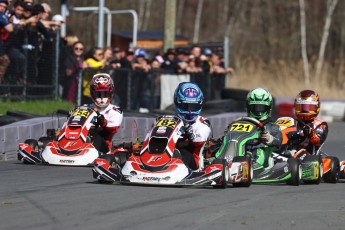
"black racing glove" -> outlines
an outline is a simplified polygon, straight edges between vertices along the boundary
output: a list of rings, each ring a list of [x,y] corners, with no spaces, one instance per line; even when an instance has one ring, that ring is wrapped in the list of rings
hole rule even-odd
[[[97,125],[101,126],[102,127],[106,126],[106,120],[103,114],[98,114],[97,119]]]
[[[305,136],[309,137],[312,136],[313,132],[313,130],[310,126],[306,125],[302,128],[302,129]]]
[[[195,137],[192,125],[188,124],[186,124],[185,127],[185,136],[190,140],[194,140]]]

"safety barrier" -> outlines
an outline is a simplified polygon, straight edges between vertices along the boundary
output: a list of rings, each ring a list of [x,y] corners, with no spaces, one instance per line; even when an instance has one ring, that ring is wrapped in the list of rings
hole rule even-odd
[[[18,148],[18,144],[23,142],[27,139],[37,139],[42,136],[46,136],[46,129],[60,128],[67,117],[40,117],[21,121],[0,127],[0,154],[0,161],[16,159],[16,155]],[[153,117],[124,117],[124,119],[120,131],[114,136],[114,142],[118,143],[132,141],[132,134],[136,135],[136,129],[134,129],[134,134],[132,131],[135,126],[134,121],[138,127],[138,136],[140,140],[143,140],[147,132],[151,128],[155,118]],[[225,113],[216,115],[207,116],[212,124],[213,137],[218,137],[222,135],[228,124],[237,118],[246,115],[243,113]]]

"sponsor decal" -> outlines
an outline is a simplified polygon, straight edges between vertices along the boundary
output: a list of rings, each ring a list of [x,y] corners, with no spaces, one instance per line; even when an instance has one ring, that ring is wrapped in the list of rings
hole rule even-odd
[[[284,169],[284,171],[286,174],[289,170],[288,166],[285,166]]]
[[[151,156],[151,157],[147,162],[147,163],[154,162],[155,162],[161,159],[163,157],[159,156]]]
[[[58,162],[63,163],[69,163],[70,164],[76,162],[73,160],[66,160],[62,159]]]
[[[156,133],[159,134],[165,134],[166,132],[166,128],[168,127],[162,126],[158,128]]]
[[[248,167],[246,162],[242,162],[242,178],[243,180],[247,180],[248,178]]]
[[[318,162],[315,162],[314,165],[314,178],[318,178],[319,172],[318,168],[320,167]]]
[[[77,144],[76,143],[75,141],[70,142],[72,141],[68,141],[66,145],[65,144],[64,148],[71,147]]]

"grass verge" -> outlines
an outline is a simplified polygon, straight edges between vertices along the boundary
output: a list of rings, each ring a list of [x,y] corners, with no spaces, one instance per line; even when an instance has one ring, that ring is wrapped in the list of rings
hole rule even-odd
[[[59,100],[32,100],[28,101],[1,101],[0,104],[0,115],[4,115],[9,111],[17,111],[34,114],[41,115],[46,115],[51,114],[55,112],[60,109],[64,110],[68,110],[72,109],[75,105],[75,104],[65,101]]]

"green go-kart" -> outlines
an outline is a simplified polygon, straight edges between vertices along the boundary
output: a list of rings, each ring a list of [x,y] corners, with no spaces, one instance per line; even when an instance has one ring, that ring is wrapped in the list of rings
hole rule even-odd
[[[268,164],[263,167],[259,167],[254,161],[254,157],[249,147],[263,145],[259,140],[259,133],[265,130],[263,123],[254,118],[248,117],[241,117],[230,124],[227,129],[222,141],[219,145],[217,151],[213,151],[212,157],[224,159],[228,162],[229,174],[229,182],[233,184],[235,187],[242,186],[248,186],[252,183],[265,183],[284,182],[291,185],[299,186],[302,176],[302,168],[300,159],[291,158],[286,161],[274,161],[272,156]]]

